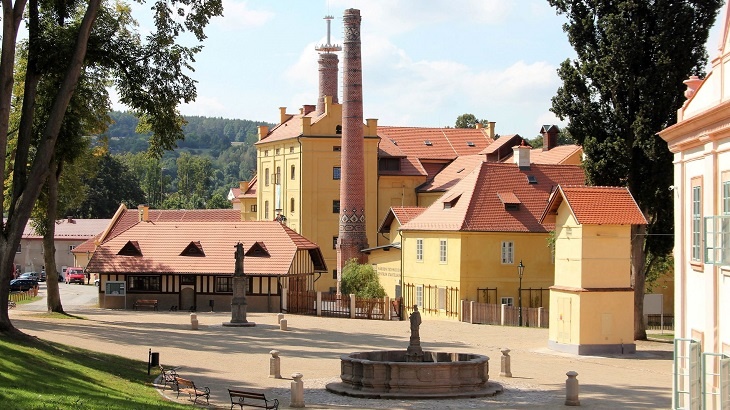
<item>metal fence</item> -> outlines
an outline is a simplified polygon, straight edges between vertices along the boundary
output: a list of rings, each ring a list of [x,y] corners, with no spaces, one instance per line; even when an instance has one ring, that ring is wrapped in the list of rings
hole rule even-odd
[[[645,316],[645,322],[647,330],[674,330],[674,315],[668,315],[650,314]]]

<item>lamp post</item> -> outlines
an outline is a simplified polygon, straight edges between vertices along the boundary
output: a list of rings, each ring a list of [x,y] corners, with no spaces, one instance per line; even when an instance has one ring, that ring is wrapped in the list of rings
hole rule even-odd
[[[518,298],[519,309],[518,314],[518,324],[521,328],[522,324],[522,310],[521,293],[522,281],[525,265],[524,267],[523,263],[521,259],[518,268],[519,281]]]

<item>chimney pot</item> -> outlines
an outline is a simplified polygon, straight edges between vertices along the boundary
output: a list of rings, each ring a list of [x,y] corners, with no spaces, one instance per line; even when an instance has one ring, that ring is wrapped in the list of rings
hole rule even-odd
[[[513,153],[514,161],[520,169],[530,169],[530,151],[532,148],[528,145],[523,140],[521,144],[517,146],[513,147]]]

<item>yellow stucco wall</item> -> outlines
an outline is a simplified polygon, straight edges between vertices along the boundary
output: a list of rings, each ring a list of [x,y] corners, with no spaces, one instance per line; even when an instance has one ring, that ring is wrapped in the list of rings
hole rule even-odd
[[[396,288],[401,285],[401,250],[392,247],[389,251],[379,250],[373,251],[369,257],[369,263],[373,265],[378,276],[381,284],[390,298],[396,297]]]
[[[425,176],[380,176],[378,180],[377,190],[378,194],[378,203],[377,222],[378,226],[383,220],[391,207],[410,206],[417,206],[416,187],[425,182]],[[371,244],[371,246],[380,246],[392,242],[392,235],[388,238],[378,235],[377,238],[377,244]]]
[[[585,292],[581,294],[580,317],[580,327],[577,342],[581,344],[623,344],[633,343],[633,291],[624,291],[620,292]]]
[[[630,287],[631,225],[583,225],[582,279],[581,284],[584,288]]]
[[[557,286],[580,287],[581,279],[581,261],[583,249],[582,234],[582,226],[576,221],[565,202],[560,205],[555,225],[555,279],[554,284]]]
[[[429,193],[419,193],[417,200],[417,206],[422,207],[427,207],[431,205],[444,195],[444,192],[431,192]]]
[[[241,211],[241,215],[242,221],[253,221],[258,220],[258,215],[257,211],[251,211],[251,206],[257,206],[257,198],[244,198],[240,199]]]

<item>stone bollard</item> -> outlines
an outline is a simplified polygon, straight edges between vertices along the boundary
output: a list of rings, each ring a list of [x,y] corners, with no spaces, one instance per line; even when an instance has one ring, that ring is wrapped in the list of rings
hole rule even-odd
[[[510,349],[505,348],[501,351],[503,355],[501,358],[501,371],[499,375],[502,377],[512,377],[511,368],[511,358],[509,355]]]
[[[191,313],[190,315],[191,325],[191,329],[194,330],[198,330],[198,323],[197,314],[195,313]]]
[[[565,374],[569,377],[566,381],[566,395],[565,406],[580,406],[579,395],[579,383],[577,379],[578,373],[574,371],[570,371]]]
[[[277,316],[277,323],[281,324],[280,323],[284,318],[284,314],[282,313],[278,313]]]
[[[292,374],[293,381],[291,383],[291,400],[290,407],[295,408],[301,408],[305,407],[304,398],[303,382],[302,381],[303,374],[297,372]]]
[[[280,371],[280,359],[279,354],[281,353],[277,350],[271,350],[270,353],[272,357],[270,359],[270,373],[269,378],[274,378],[281,379],[282,377]]]
[[[282,319],[279,324],[280,324],[280,330],[284,330],[284,331],[288,330],[288,322],[286,319]]]

